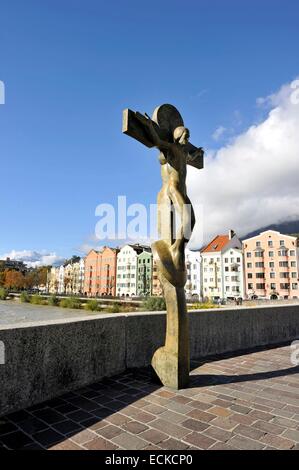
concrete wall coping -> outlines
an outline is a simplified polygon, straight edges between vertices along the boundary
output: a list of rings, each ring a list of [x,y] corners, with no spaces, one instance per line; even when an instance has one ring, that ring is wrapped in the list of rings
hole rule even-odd
[[[66,324],[105,319],[111,318],[134,317],[140,317],[152,315],[165,315],[167,311],[144,311],[140,312],[110,313],[88,314],[78,317],[64,318],[62,319],[44,320],[20,322],[10,324],[0,325],[0,330],[7,330],[23,328],[29,328],[41,326]],[[299,306],[299,302],[297,303],[288,304],[278,303],[274,305],[240,306],[231,306],[222,308],[190,310],[188,312],[192,314],[201,313],[208,313],[212,314],[228,312],[232,313],[239,310],[255,310],[255,311],[267,309],[272,310],[279,307],[290,308],[295,306]],[[78,310],[70,309],[66,309],[67,312],[71,312],[78,313]]]

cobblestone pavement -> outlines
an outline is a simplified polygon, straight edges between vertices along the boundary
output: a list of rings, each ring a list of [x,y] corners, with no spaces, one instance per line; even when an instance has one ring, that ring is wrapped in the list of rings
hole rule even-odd
[[[299,367],[290,363],[290,346],[264,350],[256,350],[243,355],[214,357],[203,363],[197,362],[193,363],[190,388],[176,392],[153,383],[148,369],[127,372],[64,395],[58,398],[9,415],[0,419],[0,446],[11,449],[99,450],[120,449],[168,450],[207,449],[292,449],[299,450]]]

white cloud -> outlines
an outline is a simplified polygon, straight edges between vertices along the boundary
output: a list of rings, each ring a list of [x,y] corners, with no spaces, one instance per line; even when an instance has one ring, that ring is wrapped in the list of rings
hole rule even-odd
[[[218,141],[223,135],[227,130],[224,126],[219,126],[219,128],[218,126],[212,135],[212,138],[216,141]]]
[[[9,253],[7,253],[0,255],[0,259],[4,259],[9,258],[13,260],[22,261],[29,267],[36,267],[48,265],[56,265],[60,264],[64,262],[64,258],[60,257],[55,253],[50,253],[45,251],[41,252],[34,251],[30,250],[25,250],[19,251],[13,250]]]
[[[207,152],[204,169],[199,171],[192,168],[188,170],[188,187],[191,200],[195,204],[202,204],[204,216],[202,220],[198,220],[198,226],[193,237],[194,243],[199,242],[199,224],[203,224],[204,235],[205,241],[219,233],[225,233],[228,229],[232,228],[241,236],[261,227],[287,220],[299,220],[299,141],[298,137],[299,121],[299,106],[296,101],[291,99],[294,90],[289,83],[283,86],[277,93],[263,99],[258,99],[259,104],[267,104],[270,108],[269,114],[262,123],[252,126],[245,132],[236,137],[227,145],[214,152]]]

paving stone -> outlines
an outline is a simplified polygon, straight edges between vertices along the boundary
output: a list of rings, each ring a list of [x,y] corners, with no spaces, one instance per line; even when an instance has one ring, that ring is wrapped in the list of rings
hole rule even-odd
[[[152,414],[142,411],[141,411],[134,415],[134,417],[135,419],[143,423],[149,423],[153,421],[153,420],[157,417]]]
[[[122,433],[123,431],[123,429],[122,429],[117,426],[111,425],[110,424],[108,425],[100,428],[96,430],[96,433],[107,439],[111,439],[116,436]]]
[[[160,443],[160,447],[164,450],[185,450],[189,448],[189,444],[183,443],[183,442],[173,438],[170,438]]]
[[[83,450],[83,448],[73,442],[68,439],[64,441],[49,448],[49,450],[55,450],[70,451],[79,450]]]
[[[276,425],[271,423],[260,420],[258,421],[256,421],[252,426],[265,432],[277,435],[282,434],[282,433],[284,430],[285,429],[281,426]]]
[[[209,413],[210,413],[217,416],[226,417],[231,415],[233,413],[230,410],[219,406],[215,406],[209,409]]]
[[[247,415],[237,414],[232,414],[230,417],[231,420],[236,422],[237,423],[247,425],[252,425],[256,420],[256,419],[252,417]]]
[[[47,429],[47,430],[39,432],[33,435],[34,439],[45,447],[49,447],[54,444],[65,440],[65,436],[52,429]]]
[[[209,449],[214,443],[215,445],[216,440],[210,437],[204,435],[197,432],[194,432],[184,437],[184,441],[197,447],[201,449]]]
[[[282,436],[283,437],[290,439],[296,442],[299,442],[299,430],[287,429],[289,430],[285,430]]]
[[[1,417],[0,420],[0,436],[4,435],[17,430],[17,428],[14,424],[7,421],[1,420]]]
[[[149,429],[141,434],[140,433],[140,437],[147,441],[148,441],[154,444],[158,444],[165,440],[169,437],[168,435],[162,432],[155,429]]]
[[[53,409],[48,408],[44,408],[46,409],[39,410],[35,412],[34,413],[35,416],[45,422],[51,425],[52,424],[61,421],[65,420],[65,416]]]
[[[18,424],[19,427],[25,432],[29,434],[33,434],[37,432],[48,428],[48,424],[42,421],[37,418],[32,416],[31,418],[26,419],[26,420],[19,423]]]
[[[172,397],[171,401],[174,402],[182,404],[186,404],[189,403],[192,407],[193,403],[193,400],[189,397],[182,396],[176,395],[173,397]]]
[[[291,449],[295,445],[294,441],[283,437],[271,434],[266,434],[259,440],[262,442],[269,445],[274,448],[283,450],[286,449]]]
[[[34,441],[33,440],[29,438],[26,434],[20,431],[17,431],[7,434],[1,436],[1,441],[4,445],[10,449],[14,450],[23,449],[26,445],[30,444]]]
[[[101,437],[97,437],[97,438],[84,444],[84,448],[88,450],[114,450],[118,449],[118,446],[105,439]]]
[[[210,450],[218,450],[223,451],[228,450],[232,451],[237,449],[233,447],[226,443],[222,442],[216,442],[216,443],[212,445],[209,449]]]
[[[82,410],[79,410],[68,414],[67,417],[72,420],[78,422],[80,422],[86,420],[90,418],[92,418],[92,416],[91,414],[87,412]]]
[[[66,420],[52,425],[53,428],[59,432],[66,435],[75,432],[77,432],[82,429],[82,426],[76,422],[75,422],[71,420]]]
[[[176,412],[185,415],[189,412],[192,411],[192,407],[187,404],[178,403],[178,402],[169,401],[168,405],[167,406],[168,409]]]
[[[274,415],[271,414],[263,411],[257,410],[252,410],[249,414],[249,416],[256,419],[257,420],[269,421],[273,419]]]
[[[264,448],[265,444],[249,438],[247,437],[242,436],[238,435],[236,435],[230,439],[227,443],[233,447],[243,450],[260,450]]]
[[[255,440],[259,440],[262,436],[264,436],[266,431],[259,430],[254,428],[250,426],[242,425],[244,424],[240,424],[234,429],[234,433],[237,434],[239,434],[243,436],[251,438]]]
[[[228,441],[232,436],[232,432],[219,428],[215,426],[209,426],[208,428],[203,431],[203,434],[214,439],[224,442]]]
[[[186,416],[182,414],[174,412],[175,411],[168,410],[159,415],[160,418],[170,422],[179,424],[183,422],[186,418]]]
[[[130,434],[126,433],[122,433],[112,439],[113,442],[123,448],[129,450],[140,450],[147,446],[148,444],[149,443],[137,436],[134,436]]]
[[[132,420],[132,418],[128,416],[119,413],[115,413],[105,419],[106,422],[116,425],[121,425],[126,423]]]
[[[296,429],[298,426],[298,422],[295,420],[294,420],[287,418],[281,417],[277,416],[279,417],[274,417],[271,421],[271,423],[283,426],[283,427],[292,428]]]
[[[219,427],[226,430],[232,431],[238,424],[230,417],[222,418],[224,417],[217,417],[211,422],[209,423],[213,425],[214,426]]]
[[[77,411],[79,409],[78,407],[73,405],[69,403],[66,403],[62,405],[57,407],[56,410],[57,411],[60,413],[65,414],[75,411]]]
[[[239,405],[237,404],[232,404],[230,408],[231,410],[236,412],[239,413],[244,414],[248,414],[252,409],[248,407]]]
[[[129,432],[133,434],[139,434],[144,431],[148,429],[148,426],[144,424],[140,423],[136,421],[130,421],[122,426],[122,429]]]
[[[162,406],[153,404],[148,404],[150,405],[146,405],[143,409],[143,411],[145,411],[151,414],[156,415],[160,414],[168,410],[167,409],[167,408]]]
[[[195,419],[189,418],[181,423],[181,425],[193,431],[199,431],[197,432],[203,431],[209,427],[209,423],[205,423]]]
[[[91,441],[97,437],[97,435],[93,432],[89,430],[85,429],[80,432],[75,434],[71,436],[71,440],[76,443],[79,444],[83,445],[88,442]]]
[[[211,408],[212,406],[212,404],[211,403],[207,403],[197,400],[192,400],[192,402],[189,402],[188,405],[193,409],[198,409],[204,411],[205,411]]]
[[[209,422],[215,419],[215,415],[212,414],[201,410],[196,409],[189,412],[188,411],[188,416],[192,418],[197,419],[203,422]]]
[[[18,423],[28,419],[33,416],[31,414],[24,410],[20,410],[20,411],[12,413],[6,416],[7,419],[15,423]]]
[[[159,418],[158,417],[155,421],[151,422],[151,427],[159,430],[168,434],[169,436],[177,438],[182,438],[187,434],[191,431],[179,425],[172,423],[166,421]]]

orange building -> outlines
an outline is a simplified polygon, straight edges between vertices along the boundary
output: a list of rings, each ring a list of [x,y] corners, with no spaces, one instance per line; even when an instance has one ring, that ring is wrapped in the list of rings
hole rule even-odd
[[[91,250],[88,254],[85,259],[84,294],[93,297],[107,295],[116,296],[116,275],[117,257],[118,249],[108,247],[104,247],[101,251]]]
[[[268,230],[258,235],[243,241],[245,272],[245,283],[247,298],[251,298],[290,299],[299,297],[298,280],[298,257],[297,238],[293,236],[288,236],[272,230]]]

